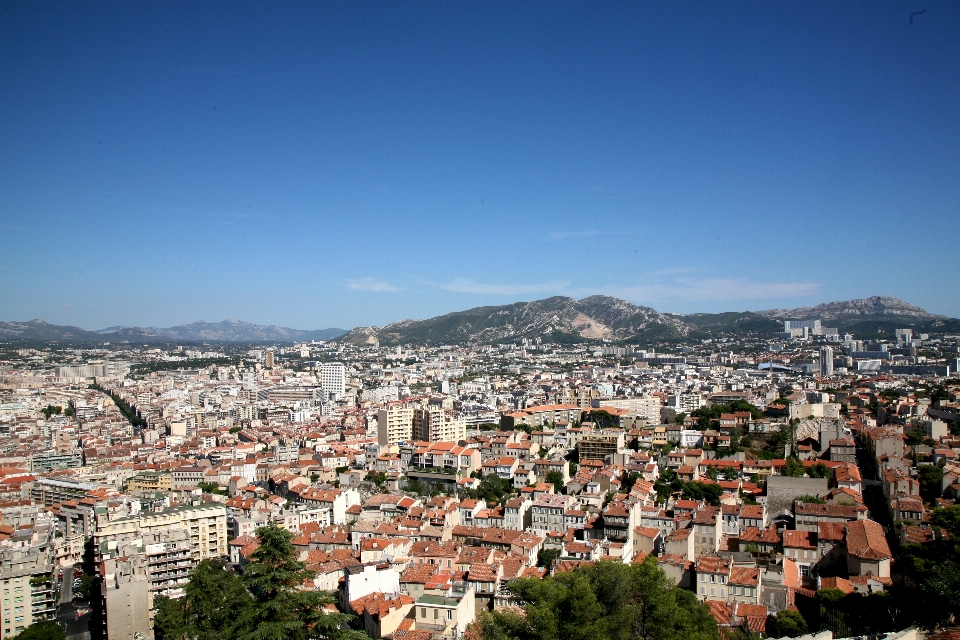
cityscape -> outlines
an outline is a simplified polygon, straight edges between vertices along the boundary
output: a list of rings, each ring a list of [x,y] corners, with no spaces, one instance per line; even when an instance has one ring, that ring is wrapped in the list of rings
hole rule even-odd
[[[0,0],[0,640],[960,640],[960,165],[960,2],[663,2],[343,1]]]
[[[70,635],[115,638],[177,637],[153,632],[169,603],[188,597],[191,576],[204,561],[241,574],[256,562],[265,526],[286,531],[294,556],[310,574],[296,589],[329,594],[326,605],[347,616],[341,627],[374,638],[481,638],[524,602],[518,586],[603,563],[658,568],[673,589],[687,590],[710,615],[712,633],[910,637],[950,620],[956,600],[930,576],[939,567],[957,571],[956,559],[928,555],[958,534],[960,474],[960,331],[913,331],[916,326],[960,327],[960,323],[887,298],[833,303],[830,319],[812,318],[818,309],[794,310],[796,318],[635,343],[599,339],[550,342],[561,326],[538,328],[543,337],[501,338],[485,343],[383,345],[368,327],[309,342],[141,342],[122,340],[31,339],[21,323],[0,323],[0,433],[1,580],[6,593],[23,594],[3,609],[2,629],[8,637],[42,621],[59,621]],[[841,332],[850,323],[878,326],[871,335]],[[917,609],[894,604],[890,597],[916,599]],[[598,321],[581,324],[581,331],[601,331]]]

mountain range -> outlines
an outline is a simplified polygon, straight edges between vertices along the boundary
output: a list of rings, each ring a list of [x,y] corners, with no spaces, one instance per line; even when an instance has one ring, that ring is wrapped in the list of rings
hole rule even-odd
[[[357,327],[340,339],[355,344],[371,344],[377,341],[385,345],[408,343],[438,344],[449,343],[490,343],[539,337],[548,342],[577,342],[586,340],[639,341],[651,342],[683,338],[733,337],[750,335],[761,338],[772,338],[782,331],[784,319],[821,319],[843,331],[855,331],[861,338],[893,331],[897,327],[912,326],[918,330],[960,330],[960,321],[929,313],[923,309],[892,297],[878,297],[822,304],[815,307],[748,312],[669,314],[612,297],[595,295],[580,300],[559,296],[536,301],[492,307],[480,307],[424,320],[405,320],[380,327]]]
[[[911,327],[918,331],[960,331],[960,320],[934,314],[896,298],[880,296],[791,309],[778,309],[750,312],[671,314],[608,296],[595,295],[578,300],[562,296],[498,306],[484,306],[422,320],[404,320],[381,327],[364,326],[349,331],[335,328],[309,331],[271,325],[259,325],[231,319],[216,323],[198,322],[166,328],[121,326],[92,331],[70,326],[53,325],[38,319],[27,322],[0,322],[0,340],[58,340],[68,342],[167,342],[286,343],[315,340],[340,340],[357,345],[379,343],[383,345],[410,344],[496,343],[524,338],[540,338],[544,341],[565,343],[598,340],[651,342],[684,338],[741,337],[774,338],[782,329],[784,319],[822,319],[825,324],[861,337],[892,335],[894,328]]]
[[[0,322],[0,338],[27,340],[58,340],[70,342],[165,342],[169,341],[186,342],[210,342],[255,343],[264,342],[287,343],[317,340],[328,341],[346,334],[347,330],[334,328],[318,330],[301,330],[271,325],[259,325],[232,319],[216,323],[198,322],[166,328],[148,327],[116,326],[94,331],[88,331],[77,327],[48,324],[40,318],[27,322]]]

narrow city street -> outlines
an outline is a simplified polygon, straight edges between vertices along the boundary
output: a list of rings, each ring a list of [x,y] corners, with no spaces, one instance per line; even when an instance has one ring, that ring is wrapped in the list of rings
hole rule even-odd
[[[73,581],[72,568],[66,567],[58,607],[57,622],[65,630],[67,640],[87,640],[91,637],[88,628],[90,615],[88,603],[78,601],[74,603],[72,585]]]

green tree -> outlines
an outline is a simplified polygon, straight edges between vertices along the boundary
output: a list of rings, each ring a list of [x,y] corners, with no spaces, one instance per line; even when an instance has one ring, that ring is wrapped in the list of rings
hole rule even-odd
[[[375,472],[371,471],[365,476],[365,480],[374,483],[379,486],[384,484],[387,480],[387,474],[384,472]]]
[[[657,566],[655,559],[649,557],[643,564],[633,565],[605,561],[551,576],[542,580],[520,579],[510,584],[510,590],[524,605],[524,616],[496,611],[481,615],[476,626],[482,640],[556,640],[569,638],[579,640],[714,640],[719,637],[715,621],[693,593],[677,588]]]
[[[931,502],[942,495],[943,468],[933,465],[919,465],[917,468],[918,479],[920,486],[920,494],[924,501]]]
[[[482,476],[477,490],[467,491],[463,491],[466,496],[476,498],[481,498],[489,502],[498,502],[512,493],[513,487],[510,480],[500,478],[495,472]]]
[[[61,414],[63,410],[61,406],[48,405],[41,411],[48,420],[52,415],[57,415]]]
[[[934,509],[931,516],[932,523],[945,529],[953,535],[960,537],[960,505],[949,505],[951,506]]]
[[[203,492],[213,494],[218,494],[223,493],[219,486],[219,484],[215,482],[199,482],[197,485]]]
[[[563,475],[560,471],[552,470],[546,474],[545,479],[546,483],[553,484],[556,491],[562,493],[565,486],[563,479]]]
[[[710,484],[692,481],[693,482],[683,482],[682,487],[682,497],[692,500],[704,501],[713,506],[719,506],[723,491],[719,484]]]
[[[65,640],[66,635],[64,631],[56,622],[50,621],[39,621],[27,627],[20,633],[12,638],[12,640]]]
[[[831,474],[830,468],[825,465],[824,463],[820,462],[808,468],[806,473],[812,478],[829,478]]]
[[[775,615],[768,616],[767,625],[767,636],[774,638],[778,638],[787,636],[792,637],[802,636],[808,632],[808,626],[804,618],[798,611],[787,609],[783,609]]]
[[[190,580],[184,588],[184,597],[175,600],[163,597],[156,597],[155,632],[158,640],[216,640],[220,638],[240,638],[252,630],[252,598],[248,592],[240,575],[232,571],[226,570],[221,559],[203,560],[191,573]]]
[[[251,557],[251,563],[244,569],[244,580],[254,599],[252,610],[255,630],[247,636],[252,640],[307,640],[311,638],[335,638],[346,637],[365,638],[364,634],[353,632],[342,633],[341,626],[350,618],[346,615],[325,613],[324,607],[333,602],[331,596],[324,592],[297,590],[304,581],[313,577],[314,573],[306,569],[306,564],[295,559],[297,552],[291,541],[294,534],[278,526],[267,526],[258,530],[257,534],[260,545]]]
[[[560,549],[552,549],[542,548],[538,553],[537,566],[549,569],[552,565],[553,561],[559,558],[561,554]]]
[[[592,422],[596,424],[597,428],[611,428],[619,426],[619,418],[614,416],[604,409],[595,409],[588,412],[585,412],[582,418],[582,422]]]
[[[782,475],[789,477],[803,477],[805,474],[805,468],[801,461],[796,456],[792,456],[787,458],[782,470]]]
[[[183,597],[177,601],[158,597],[156,604],[155,632],[158,640],[344,640],[368,640],[364,634],[342,628],[352,616],[326,612],[325,607],[334,601],[328,592],[302,591],[298,588],[315,574],[296,558],[296,551],[291,542],[294,534],[273,524],[256,530],[259,544],[242,576],[226,570],[221,560],[204,560],[192,573]]]
[[[407,482],[405,488],[409,491],[422,495],[426,494],[426,488],[423,482],[416,480],[412,480]]]
[[[901,615],[897,622],[899,629],[914,624],[930,629],[941,627],[960,617],[960,504],[934,509],[931,515],[931,523],[946,530],[951,535],[922,544],[905,544],[896,549],[893,576],[894,584],[889,593]]]
[[[948,423],[948,427],[950,434],[956,436],[960,435],[960,420],[955,420]]]

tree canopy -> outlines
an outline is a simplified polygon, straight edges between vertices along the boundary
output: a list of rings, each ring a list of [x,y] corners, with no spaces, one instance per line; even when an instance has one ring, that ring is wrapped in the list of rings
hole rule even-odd
[[[476,490],[467,489],[461,490],[462,494],[466,497],[477,499],[483,499],[489,502],[498,502],[513,493],[513,486],[510,480],[501,478],[495,473],[491,473],[481,477],[479,485]]]
[[[919,465],[917,468],[917,473],[920,486],[920,496],[927,502],[931,502],[940,497],[943,493],[942,489],[943,471],[941,467],[933,465]]]
[[[563,475],[560,471],[552,470],[546,474],[545,479],[546,483],[554,484],[554,489],[559,493],[563,493],[565,485],[563,479]]]
[[[521,579],[511,583],[510,590],[523,604],[525,616],[507,610],[481,614],[475,626],[482,640],[714,640],[719,637],[716,623],[706,606],[700,603],[692,592],[680,589],[662,572],[652,557],[641,564],[631,565],[606,561],[580,567],[573,571],[557,574],[541,580]]]
[[[802,477],[805,475],[806,471],[802,462],[797,457],[791,456],[786,459],[786,461],[781,472],[783,476],[792,477]]]
[[[720,404],[701,407],[693,411],[690,415],[698,419],[698,426],[702,429],[706,429],[718,422],[721,415],[727,413],[734,413],[744,411],[750,412],[752,419],[759,419],[764,415],[756,406],[744,400],[737,400],[728,404]]]
[[[194,570],[181,598],[177,600],[160,597],[156,599],[155,636],[159,640],[366,640],[365,634],[342,628],[352,616],[326,612],[325,606],[334,601],[329,593],[317,591],[302,591],[297,588],[314,575],[303,562],[297,561],[291,533],[282,528],[272,525],[256,530],[260,545],[241,574],[226,570],[221,560],[204,560]]]
[[[41,621],[30,625],[20,633],[10,640],[64,640],[66,636],[64,630],[56,623],[52,621]]]
[[[806,621],[798,611],[787,609],[783,609],[775,615],[768,616],[767,625],[766,627],[768,636],[772,638],[801,636],[807,633],[808,629]]]
[[[897,605],[896,609],[902,619],[897,622],[902,627],[909,624],[917,624],[926,628],[934,628],[960,618],[960,504],[934,509],[931,518],[932,524],[946,530],[950,535],[921,544],[909,544],[899,547],[895,552],[894,584],[889,592]]]

